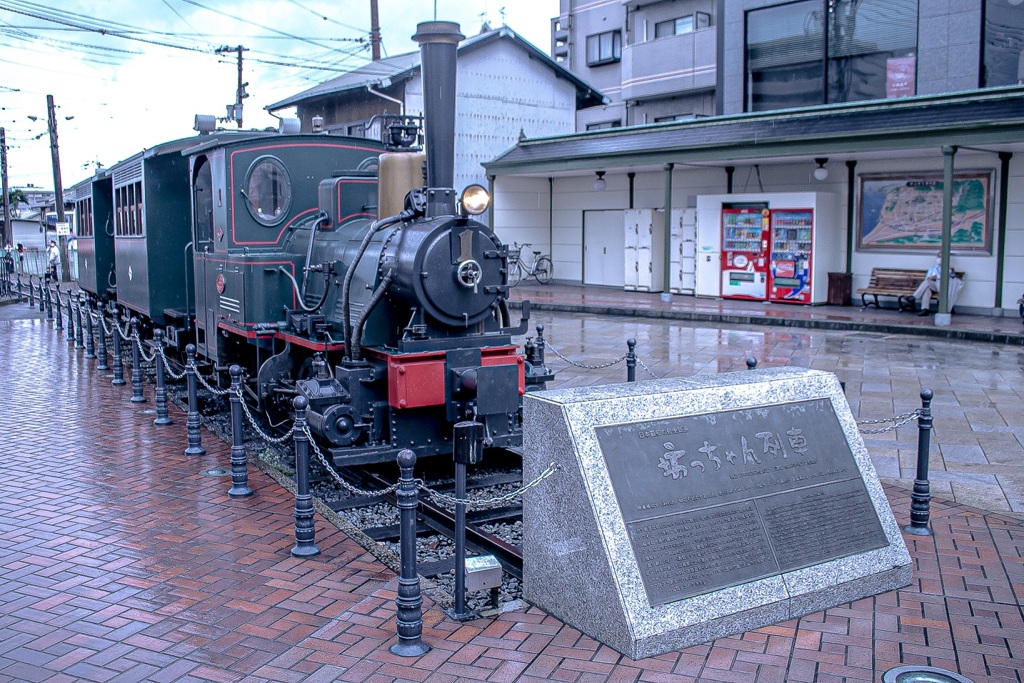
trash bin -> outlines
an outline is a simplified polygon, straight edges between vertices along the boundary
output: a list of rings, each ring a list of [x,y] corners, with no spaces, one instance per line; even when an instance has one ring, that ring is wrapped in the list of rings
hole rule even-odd
[[[829,279],[827,301],[828,305],[847,306],[851,305],[852,287],[852,274],[843,272],[830,272],[828,275]]]

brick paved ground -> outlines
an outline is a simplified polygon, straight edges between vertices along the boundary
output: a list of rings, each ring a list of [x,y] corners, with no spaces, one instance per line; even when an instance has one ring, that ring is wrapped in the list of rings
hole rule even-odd
[[[878,681],[883,671],[900,664],[932,665],[963,673],[976,681],[1024,681],[1024,526],[1017,519],[938,500],[932,504],[935,538],[907,537],[915,563],[915,581],[910,587],[737,636],[642,661],[625,658],[534,608],[460,626],[427,604],[424,638],[434,649],[423,657],[406,661],[387,652],[395,634],[394,574],[317,516],[319,559],[292,559],[292,499],[259,471],[250,474],[255,497],[230,500],[226,478],[202,476],[202,469],[227,466],[230,449],[205,435],[206,457],[185,458],[184,416],[172,408],[175,425],[158,428],[128,400],[130,389],[115,386],[37,316],[0,320],[0,363],[4,391],[0,392],[0,415],[6,436],[0,485],[0,681],[581,681]],[[907,522],[908,493],[895,487],[887,491],[900,523]]]

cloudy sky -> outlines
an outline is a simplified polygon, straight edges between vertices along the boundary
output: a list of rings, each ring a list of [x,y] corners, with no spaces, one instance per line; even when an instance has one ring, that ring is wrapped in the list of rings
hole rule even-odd
[[[154,144],[191,135],[195,113],[225,116],[225,105],[234,102],[237,79],[235,53],[219,56],[216,48],[244,45],[244,78],[248,83],[244,112],[245,128],[275,126],[277,122],[264,111],[263,107],[369,61],[370,0],[0,0],[0,125],[6,129],[9,179],[13,186],[53,187],[46,119],[46,95],[53,95],[56,103],[63,184],[67,188],[91,174],[97,163],[107,166]],[[417,49],[410,39],[418,22],[436,18],[460,22],[464,35],[476,34],[485,19],[494,27],[505,23],[547,53],[551,17],[558,13],[558,0],[378,0],[384,57]]]

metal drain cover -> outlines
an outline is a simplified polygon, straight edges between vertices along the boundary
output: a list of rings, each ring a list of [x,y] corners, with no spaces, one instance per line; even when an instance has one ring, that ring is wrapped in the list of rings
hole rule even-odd
[[[882,679],[883,683],[974,683],[970,679],[955,673],[939,668],[923,666],[901,666],[889,670],[884,673]]]
[[[230,474],[227,470],[217,468],[202,470],[201,474],[205,476],[226,476]]]

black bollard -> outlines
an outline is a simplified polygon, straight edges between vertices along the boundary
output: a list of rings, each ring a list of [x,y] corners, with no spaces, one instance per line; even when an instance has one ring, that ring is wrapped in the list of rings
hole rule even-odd
[[[932,535],[932,531],[928,527],[930,512],[930,491],[929,474],[930,434],[932,427],[932,416],[930,406],[934,393],[928,388],[923,388],[920,394],[922,404],[918,419],[918,447],[916,476],[912,492],[911,515],[911,524],[903,528],[906,533],[923,536]]]
[[[293,406],[295,410],[295,420],[293,431],[295,450],[295,480],[296,488],[294,514],[296,543],[290,552],[293,557],[312,557],[320,554],[320,550],[315,542],[314,510],[310,493],[310,478],[309,441],[305,431],[306,425],[306,411],[308,407],[308,400],[300,395],[293,398]]]
[[[112,385],[117,386],[121,386],[126,384],[123,373],[123,368],[121,336],[119,321],[119,316],[114,308],[112,320],[114,329],[112,337],[113,341],[113,376]]]
[[[24,286],[21,279],[21,275],[19,272],[17,275],[17,287],[18,299],[23,303],[26,299],[24,292]]]
[[[196,346],[189,343],[186,347],[186,366],[185,370],[187,381],[188,409],[186,425],[188,446],[184,451],[184,455],[203,455],[207,452],[201,445],[201,421],[198,407],[197,388],[197,380],[195,363],[196,357]]]
[[[84,302],[85,309],[83,314],[86,320],[85,331],[85,359],[95,359],[96,357],[94,342],[94,327],[92,317],[92,302],[87,296]]]
[[[464,421],[454,425],[453,450],[456,477],[454,494],[457,499],[465,499],[466,491],[466,473],[467,465],[480,463],[482,456],[482,443],[484,435],[484,425],[478,422]],[[464,621],[480,618],[475,611],[467,609],[465,603],[465,571],[466,549],[465,533],[466,515],[465,503],[457,502],[455,506],[455,584],[454,591],[455,605],[453,609],[447,611],[448,617],[460,621]]]
[[[155,391],[156,417],[153,424],[160,426],[174,424],[168,415],[168,403],[165,379],[164,357],[163,350],[163,334],[162,330],[156,329],[154,332],[154,338],[156,373],[156,386]]]
[[[70,290],[67,293],[67,299],[66,303],[67,309],[67,329],[66,340],[69,342],[73,342],[74,338],[74,332],[75,328],[74,323],[74,315],[73,296]]]
[[[50,291],[49,283],[47,282],[45,290],[45,300],[46,320],[53,320],[53,309]]]
[[[43,313],[45,309],[44,294],[44,279],[41,275],[39,282],[38,303],[38,311]]]
[[[232,486],[228,493],[231,497],[246,497],[255,493],[247,484],[247,458],[244,443],[241,397],[241,381],[242,369],[236,364],[230,367],[229,371],[231,378],[230,399],[232,434],[232,443],[230,457]]]
[[[35,307],[35,292],[33,278],[30,274],[28,285],[29,296],[28,301],[30,309]]]
[[[539,365],[543,367],[545,364],[545,360],[546,342],[543,336],[544,330],[544,324],[538,323],[535,328],[537,333],[536,343],[537,347],[537,354]]]
[[[55,305],[55,320],[54,329],[57,331],[63,331],[63,322],[62,318],[63,314],[60,296],[60,283],[58,282],[55,287],[54,297]]]
[[[398,641],[389,648],[390,653],[404,657],[418,657],[430,651],[431,647],[422,641],[422,598],[416,560],[416,511],[418,507],[418,488],[414,473],[416,455],[410,450],[406,449],[399,452],[397,458],[400,474],[396,496],[400,515],[400,554],[401,570],[396,600]]]
[[[746,359],[746,365],[748,370],[756,369],[758,363],[757,359],[751,356]]]
[[[84,332],[82,310],[82,296],[80,291],[76,297],[75,314],[76,325],[75,336],[75,341],[74,348],[79,349],[84,349],[83,336]]]
[[[132,317],[130,321],[130,335],[129,339],[132,349],[132,376],[131,380],[132,390],[132,396],[129,402],[136,403],[147,402],[143,392],[140,339],[138,332],[138,326],[137,319]]]
[[[97,331],[98,337],[98,359],[97,370],[109,370],[108,359],[108,355],[106,342],[105,319],[105,313],[101,302],[97,306],[97,313],[99,318],[99,322]]]
[[[627,382],[636,382],[636,372],[637,358],[635,352],[636,342],[635,338],[628,338],[627,343],[626,365],[627,371]]]
[[[554,378],[554,373],[544,365],[544,352],[543,325],[538,323],[537,328],[538,337],[535,341],[528,337],[524,345],[524,354],[526,391],[536,391],[546,389],[546,383]]]

